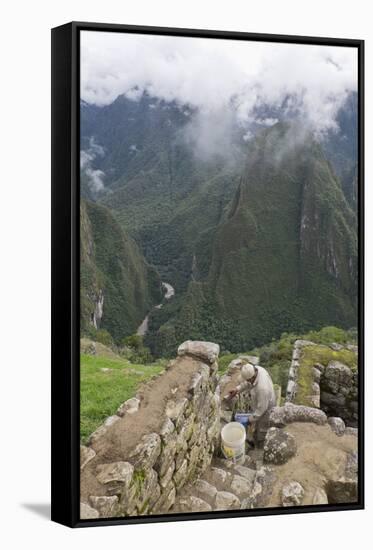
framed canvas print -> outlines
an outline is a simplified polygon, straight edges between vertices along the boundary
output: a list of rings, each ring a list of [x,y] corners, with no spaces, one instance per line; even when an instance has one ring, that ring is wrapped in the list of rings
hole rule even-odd
[[[364,507],[363,454],[364,431],[363,266],[363,42],[359,40],[270,35],[71,22],[52,31],[52,519],[69,526],[81,526],[355,509]]]

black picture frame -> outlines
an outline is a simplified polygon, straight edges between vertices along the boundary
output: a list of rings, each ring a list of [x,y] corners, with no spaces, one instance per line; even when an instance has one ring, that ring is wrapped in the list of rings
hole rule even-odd
[[[265,515],[363,509],[364,505],[364,41],[352,39],[294,36],[192,29],[152,27],[114,24],[73,22],[52,29],[52,269],[52,469],[52,520],[70,527],[78,527],[235,517]],[[359,480],[358,501],[352,504],[324,505],[315,505],[287,508],[268,508],[249,510],[191,513],[173,515],[132,517],[86,520],[79,520],[79,400],[80,394],[79,359],[79,146],[80,68],[79,64],[80,34],[82,30],[88,30],[206,38],[279,42],[283,43],[355,47],[358,51],[358,219],[359,257],[358,282],[359,392],[359,433],[358,437],[359,467]]]

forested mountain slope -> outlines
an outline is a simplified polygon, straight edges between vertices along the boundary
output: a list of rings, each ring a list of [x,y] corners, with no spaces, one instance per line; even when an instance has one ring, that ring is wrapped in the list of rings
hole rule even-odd
[[[211,261],[207,278],[202,281],[191,281],[179,312],[160,331],[152,345],[168,346],[170,342],[182,340],[188,334],[218,341],[231,350],[244,349],[262,342],[289,330],[301,331],[330,324],[346,327],[354,326],[356,321],[356,281],[357,259],[356,222],[355,214],[348,204],[338,181],[320,146],[309,136],[303,136],[298,129],[286,124],[279,124],[262,133],[250,146],[246,166],[228,215],[221,223],[213,236]]]
[[[265,342],[287,330],[302,331],[331,324],[347,328],[355,325],[357,248],[356,239],[356,125],[356,97],[351,96],[339,115],[341,131],[317,140],[294,120],[275,124],[269,128],[256,128],[256,138],[244,139],[245,129],[235,125],[214,123],[216,149],[203,142],[203,133],[196,123],[197,114],[186,106],[160,101],[143,94],[137,101],[121,96],[106,108],[82,104],[82,149],[89,160],[89,171],[82,169],[82,194],[105,206],[106,218],[111,213],[110,224],[116,236],[120,230],[128,242],[122,249],[124,255],[129,255],[129,265],[142,266],[140,280],[153,280],[160,281],[154,271],[139,260],[141,252],[163,280],[173,285],[176,295],[161,309],[151,311],[147,342],[156,354],[173,353],[178,342],[190,338],[213,339],[232,351],[243,349]],[[138,298],[129,300],[126,334],[151,308],[154,285],[144,283],[138,287]],[[118,337],[124,307],[114,305],[115,301],[123,302],[121,277],[116,277],[114,285],[110,269],[102,264],[99,271],[106,269],[112,289],[113,320],[103,316],[102,324]],[[100,288],[95,277],[91,277],[90,288]],[[104,250],[114,250],[108,237]],[[93,186],[96,177],[103,186]],[[126,292],[133,287],[126,281]]]
[[[158,274],[146,261],[135,242],[127,235],[122,230],[108,209],[92,202],[82,200],[80,220],[81,274],[81,326],[83,334],[94,334],[96,329],[101,328],[108,330],[113,338],[117,341],[126,336],[135,332],[145,315],[153,305],[160,302],[162,296]]]

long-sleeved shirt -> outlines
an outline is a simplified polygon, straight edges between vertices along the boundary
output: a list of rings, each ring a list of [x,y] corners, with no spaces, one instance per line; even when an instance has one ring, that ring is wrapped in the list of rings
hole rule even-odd
[[[252,385],[247,381],[242,382],[236,389],[240,392],[247,390],[250,392],[252,410],[250,414],[252,421],[256,421],[265,414],[268,410],[276,405],[276,398],[271,377],[263,367],[257,366],[258,373],[254,384]]]

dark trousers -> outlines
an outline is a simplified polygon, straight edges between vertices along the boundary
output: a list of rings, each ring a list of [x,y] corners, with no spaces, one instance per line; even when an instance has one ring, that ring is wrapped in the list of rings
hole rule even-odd
[[[249,425],[247,429],[247,437],[248,441],[254,443],[258,447],[262,446],[267,432],[269,428],[269,418],[271,409],[268,409],[253,425]]]

